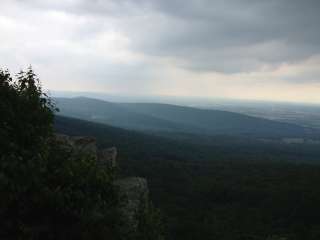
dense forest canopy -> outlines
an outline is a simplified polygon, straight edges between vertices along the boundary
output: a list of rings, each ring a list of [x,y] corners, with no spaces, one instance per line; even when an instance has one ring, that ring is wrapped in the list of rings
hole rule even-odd
[[[110,126],[64,117],[56,117],[55,128],[62,132],[75,135],[80,133],[97,137],[101,146],[107,146],[113,143],[117,145],[119,150],[119,161],[121,174],[131,176],[137,175],[146,177],[149,181],[150,192],[156,206],[160,208],[165,216],[167,231],[167,239],[219,239],[223,240],[244,239],[262,240],[271,239],[315,240],[319,238],[320,193],[318,186],[320,179],[320,169],[319,162],[320,150],[318,145],[267,143],[250,139],[234,138],[226,136],[218,136],[210,138],[193,135],[183,139],[179,136],[171,135],[167,138],[116,128]]]

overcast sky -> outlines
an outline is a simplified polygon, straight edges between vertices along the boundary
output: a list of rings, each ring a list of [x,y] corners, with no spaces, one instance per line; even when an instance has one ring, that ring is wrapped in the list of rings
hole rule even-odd
[[[236,98],[312,102],[320,103],[320,0],[144,0],[1,0],[0,25],[0,67],[10,69],[13,73],[31,64],[39,75],[45,88],[55,90],[92,91],[126,94],[145,94]]]

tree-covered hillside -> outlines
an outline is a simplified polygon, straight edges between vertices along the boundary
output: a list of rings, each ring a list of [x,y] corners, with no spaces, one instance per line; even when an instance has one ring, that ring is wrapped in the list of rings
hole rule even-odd
[[[187,131],[188,128],[173,122],[162,119],[145,114],[137,113],[119,105],[120,104],[82,97],[77,97],[75,98],[56,98],[55,101],[60,110],[59,114],[62,115],[80,119],[102,123],[107,123],[111,125],[129,129],[143,130],[154,131]]]
[[[206,110],[188,107],[184,107],[166,104],[136,103],[114,103],[82,97],[76,98],[56,98],[57,106],[61,109],[60,114],[62,115],[124,128],[129,129],[159,133],[164,132],[187,133],[207,135],[223,135],[270,138],[289,137],[309,137],[319,132],[318,131],[293,124],[278,122],[260,118],[252,117],[241,114],[224,111],[214,110]]]
[[[307,133],[307,129],[294,124],[289,124],[245,115],[227,111],[202,109],[166,104],[144,103],[128,103],[119,105],[124,106],[133,111],[143,114],[147,114],[151,116],[178,123],[196,127],[203,129],[206,134],[213,135],[221,134],[228,135],[243,135],[256,137],[256,136],[260,137],[303,136]]]
[[[80,134],[96,136],[101,146],[115,144],[120,149],[119,162],[122,175],[136,175],[143,176],[149,179],[151,194],[156,206],[160,208],[165,215],[168,239],[254,239],[258,240],[275,239],[318,239],[320,235],[319,207],[320,193],[318,186],[320,179],[320,170],[319,161],[320,151],[317,145],[273,144],[239,138],[221,137],[216,137],[202,145],[203,140],[200,136],[194,135],[194,141],[174,140],[174,136],[168,139],[112,127],[100,124],[62,117],[56,117],[56,130],[70,134]]]

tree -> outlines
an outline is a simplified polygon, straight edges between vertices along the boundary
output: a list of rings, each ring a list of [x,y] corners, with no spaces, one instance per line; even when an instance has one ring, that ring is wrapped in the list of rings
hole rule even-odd
[[[25,72],[21,71],[14,79],[8,70],[0,70],[0,218],[0,239],[105,239],[106,235],[111,239],[113,234],[114,212],[117,198],[112,186],[112,172],[98,166],[94,159],[77,153],[60,145],[55,139],[53,131],[54,111],[56,110],[50,98],[43,92],[39,81],[31,67]]]

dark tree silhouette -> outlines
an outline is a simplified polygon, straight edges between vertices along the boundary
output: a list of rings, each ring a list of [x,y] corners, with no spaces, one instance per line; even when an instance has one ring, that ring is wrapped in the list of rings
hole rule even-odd
[[[94,159],[68,151],[55,140],[53,131],[54,105],[48,96],[43,92],[39,81],[31,67],[25,72],[21,71],[14,79],[8,70],[0,70],[0,190],[0,239],[105,239],[107,235],[112,240],[115,214],[116,195],[112,186],[113,172],[99,167]]]

